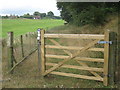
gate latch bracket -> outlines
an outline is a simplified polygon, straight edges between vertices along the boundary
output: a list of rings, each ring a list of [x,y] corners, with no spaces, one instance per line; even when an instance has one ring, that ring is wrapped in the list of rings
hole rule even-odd
[[[112,75],[108,74],[106,75],[102,74],[103,77],[112,77]]]
[[[109,43],[107,44],[112,44],[112,41],[98,41],[99,44],[104,44]]]

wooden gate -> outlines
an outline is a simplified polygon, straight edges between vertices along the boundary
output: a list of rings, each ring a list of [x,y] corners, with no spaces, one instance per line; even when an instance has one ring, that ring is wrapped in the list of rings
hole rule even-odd
[[[93,80],[101,81],[103,82],[106,87],[108,83],[108,64],[109,42],[109,33],[107,30],[104,35],[96,34],[44,34],[44,30],[41,30],[41,74],[44,76],[48,74],[52,74],[64,76],[79,78]],[[63,39],[66,38],[71,39],[69,38],[76,39],[84,39],[93,40],[85,46],[83,47],[67,46],[63,46],[58,42],[60,41],[56,41],[55,38],[59,38]],[[59,68],[61,67],[62,68],[76,69],[79,70],[84,70],[89,72],[93,75],[92,76],[88,75],[83,75],[71,73],[67,73],[60,71],[62,72],[54,71]],[[82,57],[78,57],[78,55],[86,51],[101,52],[103,52],[104,56],[104,58],[94,58]],[[46,54],[45,51],[47,48],[58,49],[62,50],[68,55],[56,55]],[[86,62],[94,62],[102,63],[103,65],[103,67],[102,68],[94,67],[90,67],[88,66]],[[59,63],[48,63],[47,64],[46,59],[49,58],[63,59],[64,60],[57,62]],[[75,60],[79,65],[70,65],[64,64],[67,62],[71,60]],[[93,47],[97,44],[103,44],[104,46],[103,48],[99,48]],[[51,45],[47,45],[45,44],[45,40],[48,40],[54,44]],[[70,50],[76,50],[76,53],[71,53]],[[52,66],[51,68],[47,69],[46,70],[46,66]],[[87,61],[85,62],[82,61]],[[100,74],[101,73],[103,74]]]

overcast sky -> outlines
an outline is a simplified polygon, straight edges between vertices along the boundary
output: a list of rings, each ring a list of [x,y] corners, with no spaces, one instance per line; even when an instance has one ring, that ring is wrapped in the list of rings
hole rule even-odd
[[[8,15],[13,14],[18,15],[22,15],[26,13],[34,14],[33,13],[33,12],[38,11],[41,13],[48,13],[46,12],[51,11],[57,16],[61,15],[60,14],[59,10],[57,10],[56,4],[56,0],[0,0],[0,15]]]

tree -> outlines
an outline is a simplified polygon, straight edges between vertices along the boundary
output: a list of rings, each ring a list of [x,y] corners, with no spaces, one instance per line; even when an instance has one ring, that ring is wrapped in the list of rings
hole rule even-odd
[[[32,19],[33,19],[33,16],[28,13],[26,14],[25,15],[24,13],[23,18]]]
[[[42,18],[46,17],[46,13],[40,13],[41,18]]]
[[[32,14],[35,16],[40,16],[40,13],[37,11]]]
[[[7,19],[10,17],[7,15],[6,16],[2,16],[2,18]]]
[[[57,6],[61,13],[61,15],[62,19],[68,22],[69,23],[70,23],[80,26],[80,25],[91,24],[96,24],[103,25],[106,21],[106,16],[108,16],[108,14],[111,14],[118,11],[119,10],[118,7],[118,3],[114,2],[90,2],[92,3],[88,2],[76,2],[78,3],[74,2],[57,2]]]
[[[69,3],[63,2],[65,3],[61,2],[57,2],[57,6],[60,11],[62,19],[69,23],[70,22],[73,20],[72,17],[72,15],[67,6],[71,3]]]
[[[54,13],[51,11],[50,10],[47,14],[47,15],[49,18],[53,18],[54,17]]]

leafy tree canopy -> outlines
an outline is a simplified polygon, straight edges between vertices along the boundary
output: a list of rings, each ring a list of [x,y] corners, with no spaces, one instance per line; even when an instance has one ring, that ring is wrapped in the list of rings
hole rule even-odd
[[[53,18],[54,14],[52,11],[49,11],[47,14],[48,17]]]
[[[118,12],[119,9],[118,9],[120,6],[119,7],[117,2],[57,2],[57,6],[61,13],[61,15],[62,19],[63,19],[69,23],[71,23],[79,26],[82,25],[88,24],[92,24],[97,25],[95,24],[102,25],[106,22],[106,16],[108,16],[108,14],[114,14],[112,13]]]
[[[32,14],[35,16],[40,16],[40,12],[36,11]]]

